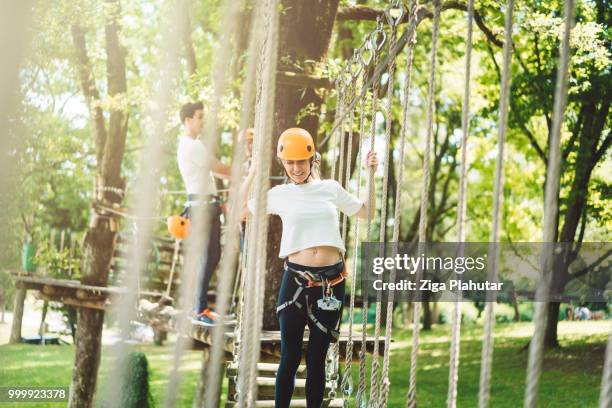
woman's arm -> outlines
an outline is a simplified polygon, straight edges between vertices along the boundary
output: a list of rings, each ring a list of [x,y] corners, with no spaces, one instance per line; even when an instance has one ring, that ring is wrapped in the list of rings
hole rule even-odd
[[[357,217],[364,219],[370,219],[374,217],[376,206],[376,199],[375,188],[374,173],[378,165],[378,161],[376,153],[375,151],[369,151],[366,160],[366,167],[369,171],[366,181],[366,187],[362,197],[363,205],[361,209],[356,214]],[[371,173],[373,177],[369,177]]]

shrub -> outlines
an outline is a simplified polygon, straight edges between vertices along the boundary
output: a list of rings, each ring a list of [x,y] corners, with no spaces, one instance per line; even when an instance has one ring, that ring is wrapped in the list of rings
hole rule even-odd
[[[147,408],[153,405],[152,398],[149,387],[149,377],[148,362],[145,354],[141,352],[133,352],[128,356],[128,360],[126,366],[126,375],[122,390],[122,408]]]

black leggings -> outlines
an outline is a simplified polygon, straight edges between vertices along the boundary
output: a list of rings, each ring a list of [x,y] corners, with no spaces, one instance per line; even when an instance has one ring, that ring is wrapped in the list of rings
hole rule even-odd
[[[310,333],[306,355],[307,376],[306,389],[307,408],[320,408],[324,398],[325,380],[325,363],[327,350],[332,339],[330,335],[324,332],[307,316],[306,303],[306,295],[314,317],[326,327],[335,329],[343,310],[331,311],[319,310],[316,305],[318,299],[322,298],[322,287],[304,288],[297,301],[303,306],[301,308],[294,304],[288,306],[278,312],[281,337],[281,360],[276,377],[275,398],[275,407],[280,408],[289,407],[294,388],[295,376],[302,357],[302,348],[305,326],[308,325]],[[291,299],[299,286],[295,279],[295,274],[286,270],[284,273],[278,299],[278,306]],[[333,287],[333,294],[340,301],[344,300],[345,280]],[[292,268],[316,273],[330,267],[307,267],[292,263],[287,264]],[[342,262],[337,265],[339,275],[342,269]]]

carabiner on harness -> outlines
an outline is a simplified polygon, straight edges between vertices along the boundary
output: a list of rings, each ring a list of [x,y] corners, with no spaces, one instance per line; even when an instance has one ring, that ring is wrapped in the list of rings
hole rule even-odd
[[[325,279],[322,285],[322,298],[317,301],[317,305],[320,310],[329,311],[339,311],[343,303],[335,297],[332,290],[332,286],[329,281]]]

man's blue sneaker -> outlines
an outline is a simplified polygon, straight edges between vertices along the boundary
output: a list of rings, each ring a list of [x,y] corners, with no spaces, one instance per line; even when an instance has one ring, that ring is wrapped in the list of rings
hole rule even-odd
[[[213,326],[217,324],[219,320],[219,315],[207,308],[203,311],[195,315],[193,318],[196,322],[201,323],[207,325]]]

